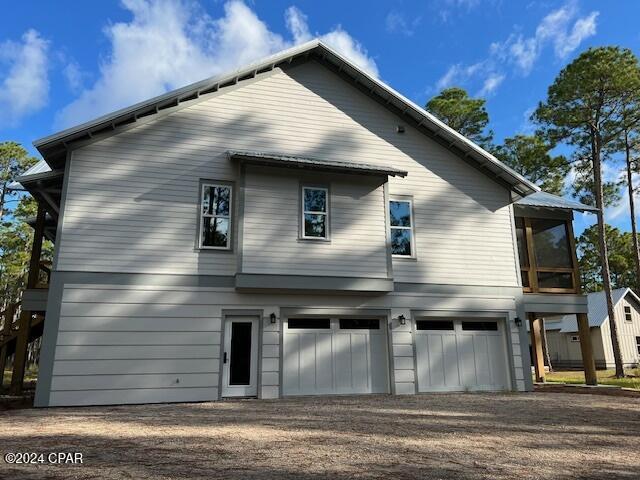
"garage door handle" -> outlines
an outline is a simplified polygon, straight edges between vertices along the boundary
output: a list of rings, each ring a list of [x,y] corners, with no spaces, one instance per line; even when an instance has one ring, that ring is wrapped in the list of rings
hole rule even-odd
[[[226,364],[227,362],[227,352],[224,352],[223,357],[223,363]]]

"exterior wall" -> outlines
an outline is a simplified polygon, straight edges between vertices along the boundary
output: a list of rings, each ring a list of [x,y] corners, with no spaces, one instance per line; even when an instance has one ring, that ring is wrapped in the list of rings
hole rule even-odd
[[[242,294],[229,287],[210,287],[185,284],[183,276],[84,274],[56,272],[53,280],[47,319],[42,362],[36,397],[36,406],[140,403],[217,400],[220,395],[220,353],[222,318],[226,315],[249,310],[262,312],[262,338],[258,392],[260,398],[276,398],[280,395],[281,353],[280,319],[282,308],[304,308],[310,313],[324,314],[329,309],[337,314],[352,314],[374,309],[387,312],[389,321],[390,367],[391,392],[398,394],[416,393],[412,311],[461,317],[482,314],[507,318],[510,330],[507,341],[513,363],[509,365],[512,389],[525,390],[519,335],[513,319],[515,315],[515,298],[508,295],[490,295],[469,291],[464,295],[452,293],[432,294],[413,292],[395,293],[383,296]],[[279,321],[272,325],[268,318],[273,311]],[[405,314],[406,325],[400,325],[397,317]]]
[[[549,351],[553,368],[581,368],[583,367],[580,343],[571,341],[571,337],[579,334],[577,333],[564,333],[557,330],[547,331],[547,336]],[[595,363],[597,368],[606,368],[606,363],[604,357],[603,344],[599,329],[596,327],[591,328],[591,338],[594,354]]]
[[[622,356],[623,364],[630,367],[640,364],[640,356],[637,351],[636,342],[636,337],[640,335],[640,307],[629,294],[615,306],[615,316],[618,328],[618,332]],[[613,368],[615,365],[611,340],[610,324],[608,318],[603,324],[601,328],[604,347],[604,351],[607,367]],[[624,306],[631,306],[632,322],[626,322],[625,317]]]
[[[297,275],[358,276],[388,278],[384,190],[381,178],[349,175],[309,175],[301,177],[298,172],[290,173],[287,169],[247,167],[244,186],[242,238],[242,273]],[[301,223],[301,185],[321,185],[329,188],[329,241],[300,239]]]
[[[414,196],[417,260],[394,259],[395,281],[440,284],[518,286],[508,191],[443,147],[409,126],[404,134],[395,133],[400,119],[323,67],[311,62],[284,71],[278,70],[228,88],[200,102],[74,150],[72,154],[57,270],[68,271],[233,275],[237,269],[236,252],[198,251],[196,244],[199,179],[239,182],[237,167],[229,162],[224,152],[230,149],[264,151],[394,166],[410,172],[406,179],[391,178],[388,193]]]

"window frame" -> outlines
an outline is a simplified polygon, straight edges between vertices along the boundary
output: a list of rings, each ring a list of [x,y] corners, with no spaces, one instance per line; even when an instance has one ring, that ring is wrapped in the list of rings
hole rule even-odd
[[[632,313],[631,306],[627,305],[624,306],[625,322],[630,323],[634,322],[633,321],[633,318]]]
[[[198,207],[198,219],[199,223],[197,245],[199,250],[228,251],[232,251],[234,221],[233,223],[234,189],[233,184],[220,181],[201,181],[200,185]],[[203,210],[204,189],[208,187],[229,188],[229,215],[225,216],[213,214],[205,214]],[[209,246],[203,244],[204,218],[217,218],[228,219],[229,225],[227,239],[227,245],[223,247],[221,246]]]
[[[570,340],[573,343],[578,343],[580,342],[580,338],[579,335],[571,335]]]
[[[320,241],[330,241],[330,191],[328,186],[308,184],[301,184],[300,189],[300,226],[299,239],[303,240]],[[317,236],[307,236],[305,233],[305,214],[318,215],[325,215],[325,236],[321,237]],[[309,211],[305,210],[305,190],[321,190],[325,192],[325,212],[313,211]]]
[[[390,195],[387,204],[387,214],[389,221],[389,247],[391,250],[391,256],[395,259],[417,259],[415,235],[415,221],[413,197],[397,195]],[[410,246],[411,248],[411,255],[393,254],[392,237],[392,229],[397,229],[410,230],[411,238]],[[393,226],[391,223],[391,215],[390,206],[391,202],[402,202],[409,203],[410,227],[398,226]]]
[[[640,357],[640,336],[637,336],[635,337],[636,341],[636,345],[637,353]]]
[[[529,285],[523,287],[523,292],[528,293],[569,293],[571,294],[580,293],[580,278],[576,253],[575,236],[574,238],[572,220],[567,218],[523,216],[517,216],[514,222],[514,228],[518,229],[517,222],[518,217],[522,220],[522,224],[524,245],[527,256],[526,261],[527,265],[523,265],[523,259],[519,259],[519,268],[522,273],[527,276]],[[536,256],[535,245],[531,220],[537,220],[539,219],[544,220],[549,219],[562,221],[564,224],[572,267],[546,267],[538,266]],[[538,280],[538,273],[553,273],[568,274],[571,276],[572,288],[552,287],[539,287]],[[518,244],[515,249],[519,253]]]

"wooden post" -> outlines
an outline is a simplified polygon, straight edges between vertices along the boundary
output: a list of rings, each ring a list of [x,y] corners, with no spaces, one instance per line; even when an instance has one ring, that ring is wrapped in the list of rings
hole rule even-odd
[[[597,378],[592,343],[591,339],[589,323],[587,314],[579,313],[577,316],[577,320],[579,332],[581,350],[585,377],[585,381],[587,385],[597,385]]]
[[[14,395],[18,395],[22,393],[30,330],[32,312],[23,310],[20,315],[19,324],[19,328],[16,343],[13,369],[10,392]],[[27,284],[27,289],[35,288],[38,282],[39,274],[39,268],[43,238],[46,212],[41,202],[38,202],[38,208],[30,261]]]
[[[3,342],[6,342],[11,333],[11,328],[17,304],[13,303],[9,303],[4,311],[4,323],[3,328],[1,333]],[[3,385],[4,371],[6,367],[6,362],[8,350],[8,343],[3,343],[0,349],[0,387],[4,386]]]
[[[541,322],[535,313],[529,313],[530,333],[531,336],[532,352],[536,382],[544,382],[545,380],[544,360],[541,336]]]

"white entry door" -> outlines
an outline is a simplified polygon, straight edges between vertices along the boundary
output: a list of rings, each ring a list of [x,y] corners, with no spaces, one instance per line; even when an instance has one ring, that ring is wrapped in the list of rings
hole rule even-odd
[[[258,343],[258,330],[259,326],[257,317],[227,317],[225,323],[223,359],[223,372],[222,397],[248,397],[257,395]]]
[[[493,391],[509,389],[508,366],[504,328],[504,322],[500,320],[448,319],[425,319],[416,321],[415,341],[416,345],[418,388],[420,392],[447,391]]]

